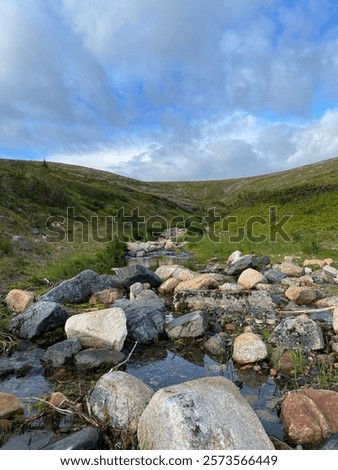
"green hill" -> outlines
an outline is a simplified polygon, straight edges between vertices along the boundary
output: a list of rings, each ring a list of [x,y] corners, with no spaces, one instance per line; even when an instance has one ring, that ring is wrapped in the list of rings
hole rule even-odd
[[[128,237],[147,239],[153,237],[175,217],[181,225],[191,225],[190,247],[202,261],[216,255],[222,261],[235,249],[279,256],[286,254],[298,254],[302,256],[336,256],[338,225],[338,158],[287,171],[255,177],[218,181],[159,183],[147,183],[92,169],[69,165],[28,161],[0,160],[0,279],[2,290],[10,284],[39,284],[44,277],[56,281],[86,267],[92,267],[103,272],[115,263],[120,263],[124,247],[122,241],[111,241],[118,228]],[[22,236],[32,244],[28,251],[13,243],[13,236]],[[208,209],[213,208],[218,219],[213,224],[206,220]],[[135,232],[135,224],[140,216],[149,223],[140,223],[140,230]],[[107,228],[107,224],[111,219],[114,223]],[[198,236],[203,230],[204,236]]]

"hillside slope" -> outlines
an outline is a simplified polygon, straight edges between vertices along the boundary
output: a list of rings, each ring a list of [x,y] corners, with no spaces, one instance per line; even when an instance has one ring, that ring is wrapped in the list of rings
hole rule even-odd
[[[97,223],[99,236],[107,234],[105,222],[122,208],[126,216],[133,215],[136,208],[145,219],[159,217],[161,221],[159,229],[174,217],[180,216],[182,220],[199,217],[202,224],[208,208],[214,207],[221,220],[215,228],[222,236],[217,243],[205,237],[190,245],[191,249],[199,254],[201,261],[215,254],[222,258],[235,249],[278,254],[302,252],[309,255],[326,254],[334,256],[338,245],[338,158],[329,160],[283,172],[255,177],[218,181],[157,183],[146,183],[106,172],[71,165],[26,161],[0,160],[0,256],[0,281],[4,285],[12,282],[40,279],[44,274],[54,280],[91,263],[97,252],[108,244],[87,239],[79,222],[84,216],[89,222],[90,228]],[[268,235],[271,206],[276,208],[278,220],[286,214],[289,218],[286,228],[290,239],[285,245],[279,240],[258,241],[257,234]],[[266,223],[255,227],[254,243],[244,232],[244,239],[236,243],[228,238],[241,227],[246,227],[252,217],[266,218]],[[46,225],[52,216],[54,221],[63,221],[63,240],[56,243],[46,243],[46,236],[50,234]],[[25,236],[34,248],[27,251],[15,247],[11,242],[12,236]],[[224,223],[229,215],[237,218],[230,228]],[[135,236],[146,237],[150,236],[146,228]],[[106,241],[110,238],[102,236],[99,241]],[[132,231],[127,229],[127,236],[132,235]]]

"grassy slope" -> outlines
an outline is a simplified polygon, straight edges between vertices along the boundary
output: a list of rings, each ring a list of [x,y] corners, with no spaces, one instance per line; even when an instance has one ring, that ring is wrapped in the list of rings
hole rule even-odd
[[[76,243],[38,244],[28,253],[13,249],[9,241],[12,235],[23,235],[33,241],[32,230],[38,228],[41,235],[46,233],[46,220],[51,216],[66,216],[66,207],[74,207],[77,215],[88,217],[97,215],[102,225],[104,217],[114,215],[116,210],[123,207],[128,215],[136,206],[145,217],[160,215],[168,220],[177,215],[188,217],[197,214],[204,217],[207,208],[214,207],[223,220],[229,215],[238,217],[238,223],[233,223],[228,230],[219,224],[215,227],[218,233],[222,233],[222,241],[218,243],[208,241],[207,237],[190,247],[203,259],[216,255],[222,259],[235,249],[271,254],[277,257],[287,253],[298,253],[302,255],[331,255],[335,257],[337,247],[338,211],[338,158],[279,173],[257,177],[218,181],[162,183],[146,183],[105,172],[81,167],[49,163],[46,169],[41,162],[0,160],[0,255],[0,282],[6,286],[12,280],[24,279],[26,284],[37,278],[48,277],[55,281],[84,267],[91,267],[97,251],[102,250],[102,244],[92,243],[79,243],[79,233],[75,233]],[[278,218],[286,214],[293,215],[284,228],[292,240],[286,243],[278,237],[276,243],[267,239],[259,243],[251,243],[247,236],[239,243],[229,242],[229,235],[234,234],[238,226],[245,227],[248,219],[258,215],[268,219],[270,205],[277,208]],[[254,226],[254,235],[269,235],[268,224]]]

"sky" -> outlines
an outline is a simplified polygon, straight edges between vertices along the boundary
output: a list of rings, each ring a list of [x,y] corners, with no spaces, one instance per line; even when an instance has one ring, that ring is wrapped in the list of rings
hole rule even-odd
[[[0,158],[40,160],[68,163],[109,171],[145,181],[205,180],[243,177],[275,172],[338,156],[338,0],[0,0]]]

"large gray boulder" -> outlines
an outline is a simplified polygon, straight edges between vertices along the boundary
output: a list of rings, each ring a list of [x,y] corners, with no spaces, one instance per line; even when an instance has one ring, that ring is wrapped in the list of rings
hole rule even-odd
[[[8,329],[10,332],[21,338],[28,339],[35,339],[48,332],[50,332],[65,324],[68,318],[68,313],[62,306],[57,303],[48,301],[39,301],[34,303],[22,313],[13,318],[9,324]]]
[[[297,317],[289,317],[281,321],[281,323],[275,328],[270,337],[270,342],[275,345],[283,347],[287,349],[293,349],[299,347],[306,351],[313,350],[320,350],[326,347],[321,329],[316,322],[304,314]]]
[[[64,281],[45,294],[40,296],[40,300],[47,301],[51,301],[63,304],[67,302],[72,303],[77,303],[86,302],[90,297],[92,295],[105,289],[115,288],[121,286],[116,276],[106,275],[98,275],[94,270],[87,269],[70,279]]]
[[[205,314],[201,311],[197,311],[195,312],[189,313],[176,318],[165,325],[165,330],[169,338],[196,338],[204,335],[207,329],[207,319]]]
[[[136,264],[120,268],[115,268],[116,275],[119,280],[124,287],[128,288],[135,283],[149,283],[151,287],[155,288],[159,287],[162,282],[161,278],[151,270],[141,265]]]
[[[132,441],[137,431],[139,419],[141,415],[153,396],[154,392],[151,388],[135,377],[125,372],[119,371],[114,371],[103,375],[98,381],[89,399],[92,414],[97,418],[99,422],[117,432],[124,433],[125,436],[129,435]]]
[[[273,446],[256,414],[231,381],[223,377],[209,377],[175,385],[162,389],[155,393],[140,419],[138,429],[138,439],[140,449],[145,450],[239,450],[274,450]]]
[[[147,298],[146,300],[140,300],[137,299],[133,301],[126,299],[121,299],[114,302],[113,306],[121,308],[125,313],[127,320],[128,337],[134,341],[145,343],[157,340],[159,336],[163,333],[163,329],[165,321],[166,313],[165,306],[160,300]],[[148,291],[144,291],[137,297],[141,296],[141,299],[145,296]]]
[[[121,351],[123,347],[127,334],[126,319],[124,311],[119,308],[110,308],[102,310],[70,316],[65,325],[65,331],[68,339],[73,338],[77,338],[80,342],[82,347],[92,348],[91,347],[98,348],[107,347],[117,351]]]

